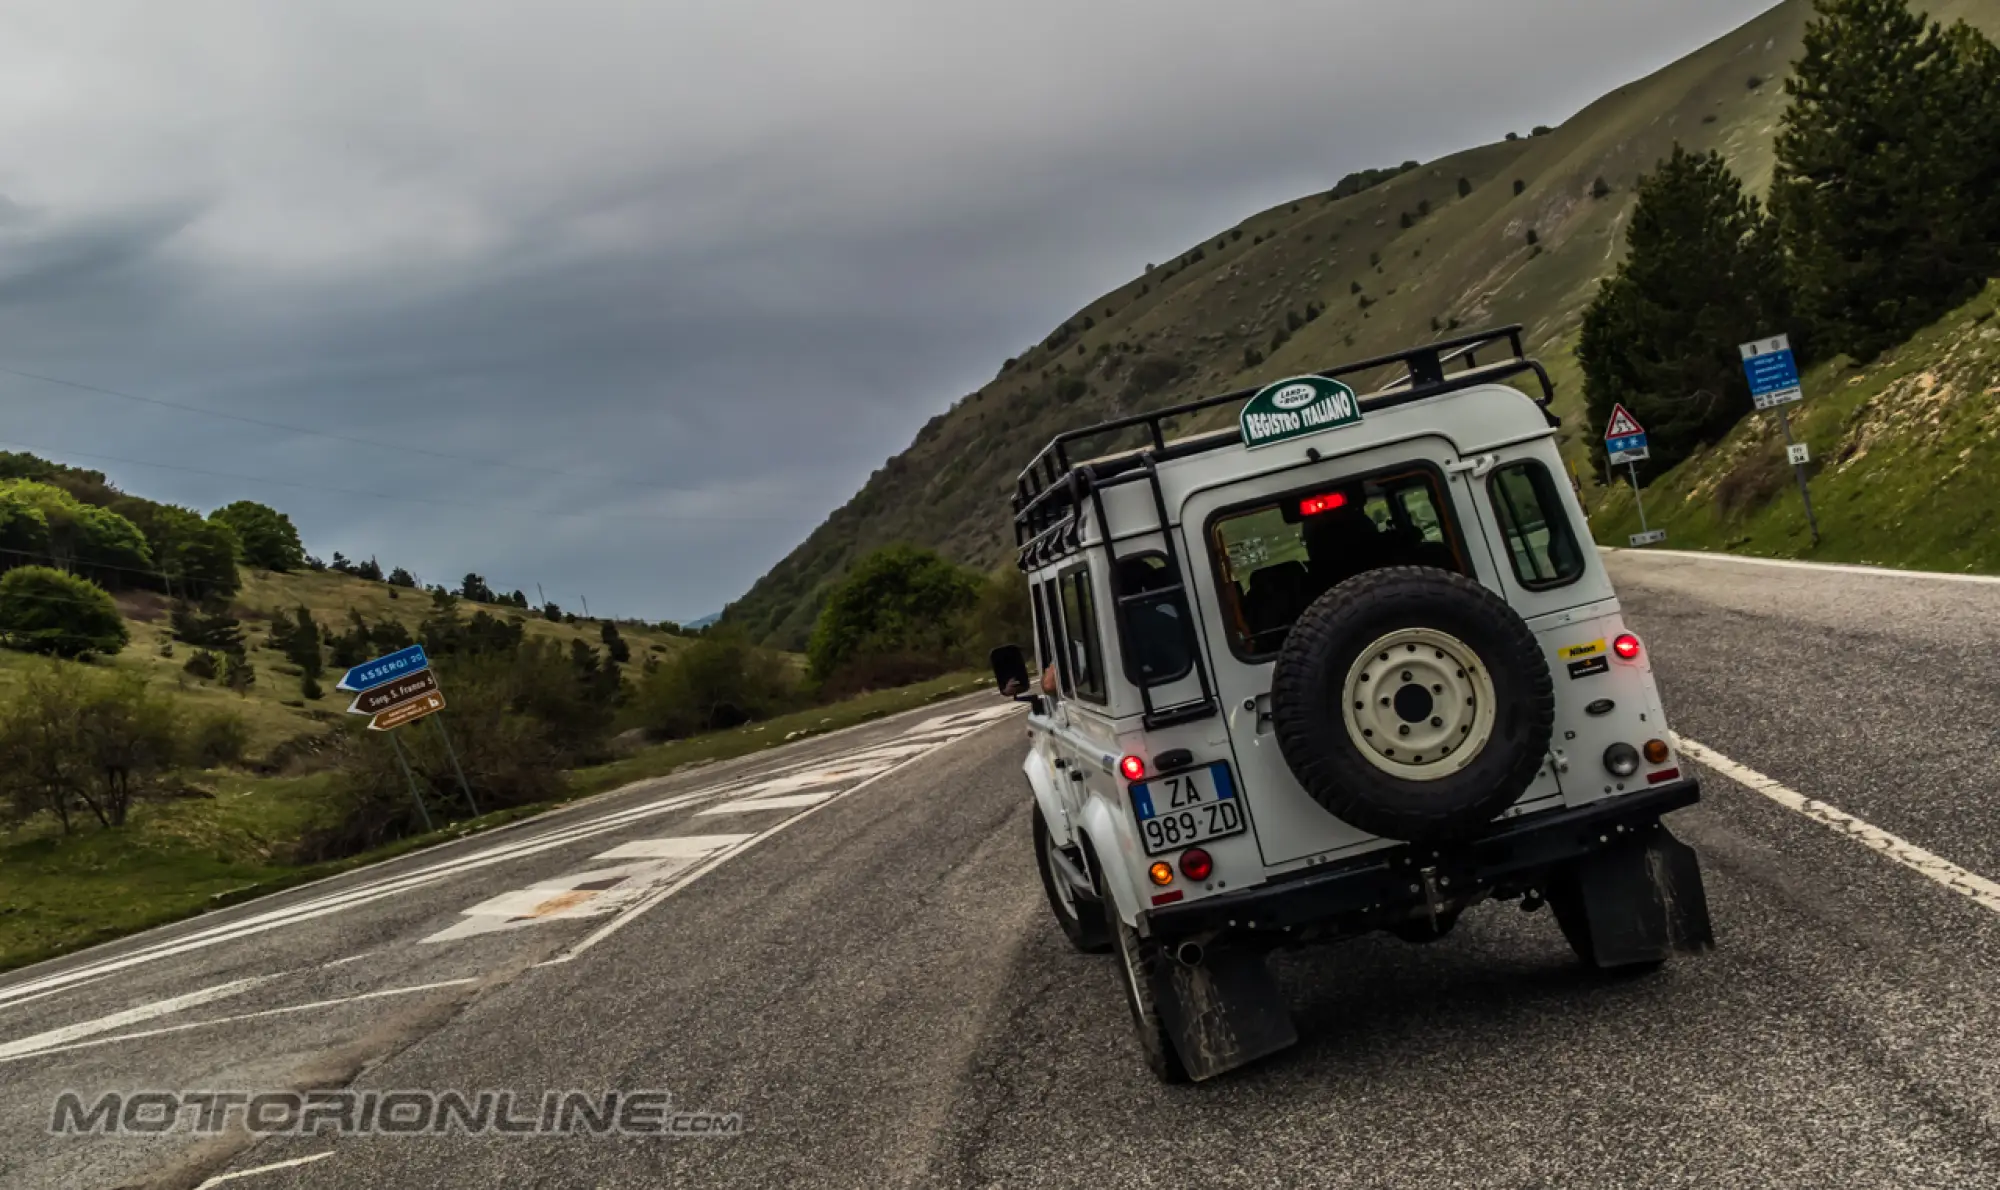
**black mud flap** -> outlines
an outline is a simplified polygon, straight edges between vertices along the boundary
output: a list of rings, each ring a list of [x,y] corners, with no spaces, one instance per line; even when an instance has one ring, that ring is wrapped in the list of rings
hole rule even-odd
[[[1294,1045],[1298,1036],[1262,951],[1213,948],[1196,967],[1162,955],[1151,977],[1161,1021],[1191,1080],[1202,1081]]]
[[[1603,851],[1574,862],[1565,895],[1575,898],[1566,908],[1565,931],[1587,930],[1587,943],[1573,936],[1570,941],[1600,969],[1663,961],[1675,950],[1694,952],[1713,947],[1714,941],[1697,854],[1660,824],[1631,844]]]

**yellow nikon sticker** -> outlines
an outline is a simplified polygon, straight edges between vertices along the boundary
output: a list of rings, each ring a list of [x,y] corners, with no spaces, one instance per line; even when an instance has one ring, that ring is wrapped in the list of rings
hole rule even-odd
[[[1561,660],[1567,661],[1592,656],[1603,652],[1606,641],[1602,638],[1587,643],[1565,646],[1559,649],[1559,656]]]

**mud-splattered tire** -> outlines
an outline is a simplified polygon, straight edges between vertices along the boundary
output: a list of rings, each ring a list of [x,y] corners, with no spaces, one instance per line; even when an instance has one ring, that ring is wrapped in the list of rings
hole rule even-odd
[[[1110,950],[1112,945],[1100,903],[1096,898],[1076,895],[1053,862],[1056,846],[1040,808],[1037,804],[1033,814],[1034,849],[1047,901],[1061,931],[1074,949],[1083,953],[1101,954]]]
[[[1272,718],[1280,751],[1306,791],[1330,812],[1356,827],[1382,837],[1423,842],[1448,841],[1476,834],[1526,792],[1546,758],[1554,724],[1554,689],[1549,665],[1527,624],[1497,595],[1463,576],[1428,567],[1395,567],[1366,572],[1323,593],[1293,625],[1273,671]]]
[[[1169,961],[1156,944],[1140,936],[1137,931],[1121,921],[1109,899],[1104,902],[1104,927],[1114,940],[1122,982],[1137,1041],[1147,1066],[1161,1082],[1171,1084],[1188,1083],[1189,1076],[1165,1028],[1156,1002],[1152,974],[1158,964]]]

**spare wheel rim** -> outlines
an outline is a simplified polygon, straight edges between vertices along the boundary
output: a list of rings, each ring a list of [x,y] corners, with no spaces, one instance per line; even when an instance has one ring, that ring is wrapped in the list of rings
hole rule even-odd
[[[1379,770],[1407,781],[1433,781],[1455,774],[1478,757],[1491,739],[1496,720],[1497,702],[1490,673],[1477,652],[1461,640],[1436,628],[1415,627],[1397,630],[1375,640],[1350,666],[1343,688],[1342,714],[1347,733],[1361,755]]]

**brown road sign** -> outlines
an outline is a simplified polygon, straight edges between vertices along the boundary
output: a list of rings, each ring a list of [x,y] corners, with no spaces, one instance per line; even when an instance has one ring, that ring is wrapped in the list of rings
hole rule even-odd
[[[357,695],[347,710],[352,714],[374,715],[438,689],[438,684],[433,670],[426,669],[399,678]]]
[[[445,700],[442,693],[434,690],[415,699],[391,707],[375,715],[370,724],[370,729],[381,731],[391,730],[445,709]]]

